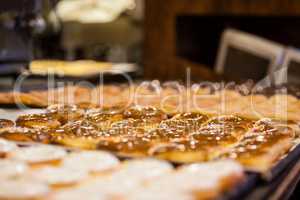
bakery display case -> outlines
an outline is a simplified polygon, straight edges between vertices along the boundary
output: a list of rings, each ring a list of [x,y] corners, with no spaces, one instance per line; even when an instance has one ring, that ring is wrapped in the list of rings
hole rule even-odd
[[[29,1],[25,0],[20,2],[0,3],[0,40],[4,41],[0,46],[0,200],[67,200],[71,199],[106,200],[207,200],[298,199],[300,172],[300,92],[298,66],[300,41],[298,37],[300,18],[300,2],[273,0],[268,1],[212,0],[208,1],[184,0],[87,0],[57,0]]]

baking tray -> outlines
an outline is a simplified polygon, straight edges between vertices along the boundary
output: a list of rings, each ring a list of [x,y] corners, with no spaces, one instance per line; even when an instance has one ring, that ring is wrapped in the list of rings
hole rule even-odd
[[[243,183],[239,184],[237,187],[233,188],[218,199],[219,200],[237,200],[244,199],[248,196],[253,192],[260,182],[260,176],[258,173],[250,172],[246,172],[246,178]]]
[[[295,144],[293,148],[276,163],[275,164],[271,169],[271,170],[264,173],[262,173],[262,177],[265,181],[269,181],[269,182],[280,176],[293,162],[300,161],[300,144]]]
[[[264,173],[249,171],[246,172],[246,181],[242,184],[235,188],[227,194],[226,193],[220,200],[240,200],[238,199],[253,200],[251,199],[260,200],[266,199],[275,200],[282,200],[289,199],[292,195],[300,181],[300,145],[297,144],[268,171]]]
[[[267,199],[272,200],[285,200],[290,199],[294,192],[297,186],[300,182],[300,159],[299,155],[300,149],[300,145],[297,145],[293,150],[273,167],[270,171],[268,178],[263,174],[256,172],[246,172],[246,181],[222,196],[219,200],[238,200],[242,199],[247,200],[263,200]]]
[[[289,167],[285,169],[283,173],[279,176],[275,178],[270,182],[266,182],[263,180],[259,180],[257,184],[254,188],[251,193],[247,193],[249,194],[243,199],[248,200],[253,200],[251,199],[260,200],[266,199],[275,200],[282,200],[289,199],[295,191],[295,189],[299,183],[300,175],[300,161],[296,160],[298,161],[293,162]]]

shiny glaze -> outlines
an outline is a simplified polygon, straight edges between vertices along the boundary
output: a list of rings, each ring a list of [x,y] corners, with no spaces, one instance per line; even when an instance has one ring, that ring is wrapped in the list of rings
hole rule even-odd
[[[61,124],[64,124],[70,121],[73,121],[81,119],[84,117],[84,110],[79,108],[75,105],[52,105],[47,108],[47,114],[53,118],[58,120]]]
[[[162,111],[156,108],[148,106],[144,107],[140,106],[134,106],[129,108],[124,111],[124,117],[126,118],[141,119],[150,120],[153,122],[159,123],[160,122],[163,120],[167,119],[167,115]]]
[[[31,128],[57,128],[62,124],[50,114],[46,113],[41,113],[43,114],[36,114],[22,115],[17,118],[16,123],[17,126]]]
[[[240,160],[252,158],[262,155],[266,154],[273,146],[286,139],[292,139],[294,135],[293,131],[290,127],[286,126],[279,125],[269,120],[265,121],[258,121],[254,126],[241,140],[238,145],[233,148],[230,152],[224,154],[224,157],[228,157]]]

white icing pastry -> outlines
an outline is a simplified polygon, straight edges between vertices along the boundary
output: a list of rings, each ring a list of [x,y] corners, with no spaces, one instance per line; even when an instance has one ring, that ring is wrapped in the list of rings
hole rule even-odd
[[[155,184],[150,186],[154,188],[159,188],[163,190],[167,190],[172,188],[177,191],[189,192],[197,190],[200,191],[217,191],[221,180],[226,177],[230,177],[235,174],[242,175],[243,171],[242,167],[237,163],[233,161],[229,160],[225,160],[221,161],[218,161],[187,165],[180,168],[173,173],[157,178]]]
[[[153,190],[160,190],[164,191],[173,190],[179,192],[187,192],[189,193],[196,190],[207,191],[215,190],[218,186],[219,180],[214,177],[207,177],[202,175],[189,173],[175,173],[177,172],[155,179],[155,183],[150,186]],[[204,170],[203,173],[205,173]]]
[[[0,137],[0,153],[7,153],[17,149],[18,147],[15,143],[8,141],[4,139],[1,139]]]
[[[126,200],[193,200],[196,198],[192,196],[193,195],[187,193],[179,192],[172,190],[164,190],[158,189],[160,190],[154,190],[147,188],[143,188],[141,189],[136,191],[126,197]]]
[[[111,154],[106,152],[96,151],[82,151],[84,152],[80,152],[72,153],[66,157],[63,161],[62,166],[66,168],[77,170],[83,170],[89,172],[97,172],[114,168],[114,167],[118,166],[119,162],[119,161],[115,156]]]
[[[24,163],[19,161],[11,160],[0,160],[0,179],[2,180],[6,178],[13,178],[21,175],[28,170],[28,168],[27,164]]]
[[[59,147],[47,145],[36,145],[38,146],[33,146],[22,148],[20,148],[15,151],[11,152],[11,157],[15,159],[25,161],[31,163],[36,163],[50,161],[62,159],[67,153],[65,150]]]
[[[135,181],[135,179],[130,179],[130,177],[127,177],[127,179],[119,179],[116,177],[112,178],[112,177],[107,176],[105,177],[101,177],[101,179],[92,180],[83,186],[86,189],[91,190],[95,190],[103,194],[106,194],[112,196],[116,196],[123,197],[137,190],[138,190],[138,188],[142,187],[140,183],[140,182]]]
[[[108,195],[102,193],[96,190],[92,189],[81,189],[75,188],[77,189],[70,189],[64,190],[54,193],[54,195],[49,199],[54,200],[80,200],[84,199],[89,200],[111,200],[112,198]]]
[[[179,172],[190,173],[196,174],[201,173],[203,173],[203,176],[219,178],[224,178],[222,177],[230,176],[235,174],[238,175],[242,175],[243,173],[243,167],[238,163],[234,161],[230,160],[219,160],[221,161],[216,161],[204,163],[200,163],[188,165],[185,166],[180,169]]]
[[[49,187],[45,184],[31,180],[27,180],[23,179],[20,180],[16,179],[9,179],[7,180],[1,180],[0,183],[1,187],[0,188],[0,199],[32,199],[44,196],[45,195],[49,192]]]
[[[119,170],[115,172],[104,180],[98,180],[93,183],[93,187],[97,187],[112,194],[117,194],[123,196],[135,191],[142,186],[145,181],[152,179],[164,174],[171,172],[173,169],[172,165],[167,162],[159,160],[153,159],[140,159],[138,160],[133,160],[127,161],[121,166]]]
[[[143,159],[133,160],[125,162],[120,171],[119,170],[119,175],[125,176],[126,177],[137,178],[142,180],[146,180],[151,179],[170,172],[173,170],[173,166],[169,163],[165,161],[154,159],[149,158],[147,159]]]
[[[43,167],[32,172],[31,176],[38,180],[46,183],[54,185],[57,184],[71,184],[76,183],[86,178],[87,177],[87,173],[84,171],[73,170],[65,168],[51,167]]]

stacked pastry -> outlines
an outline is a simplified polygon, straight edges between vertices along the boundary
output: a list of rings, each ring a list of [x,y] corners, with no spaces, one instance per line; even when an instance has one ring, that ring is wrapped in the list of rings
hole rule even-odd
[[[102,151],[67,150],[61,147],[42,144],[20,144],[2,139],[0,139],[0,154],[1,152],[0,165],[1,169],[0,174],[0,199],[11,200],[19,199],[26,200],[38,199],[57,200],[83,199],[124,200],[133,200],[137,199],[142,200],[155,199],[159,200],[176,199],[216,199],[242,182],[244,178],[244,173],[242,168],[238,163],[228,160],[188,165],[175,168],[167,162],[161,160],[151,159],[145,159],[129,160],[121,162],[112,154]]]
[[[205,162],[218,159],[220,160],[228,158],[235,159],[248,168],[260,171],[268,170],[297,143],[299,127],[296,121],[282,121],[266,118],[259,120],[254,120],[234,115],[225,115],[217,116],[198,113],[182,113],[171,116],[156,108],[150,107],[135,106],[124,109],[117,107],[106,109],[85,109],[72,105],[52,105],[44,113],[19,116],[15,123],[2,119],[2,127],[0,131],[0,137],[15,141],[38,142],[49,144],[58,144],[70,147],[85,149],[94,149],[108,150],[120,156],[131,157],[143,157],[151,156],[180,163]]]

